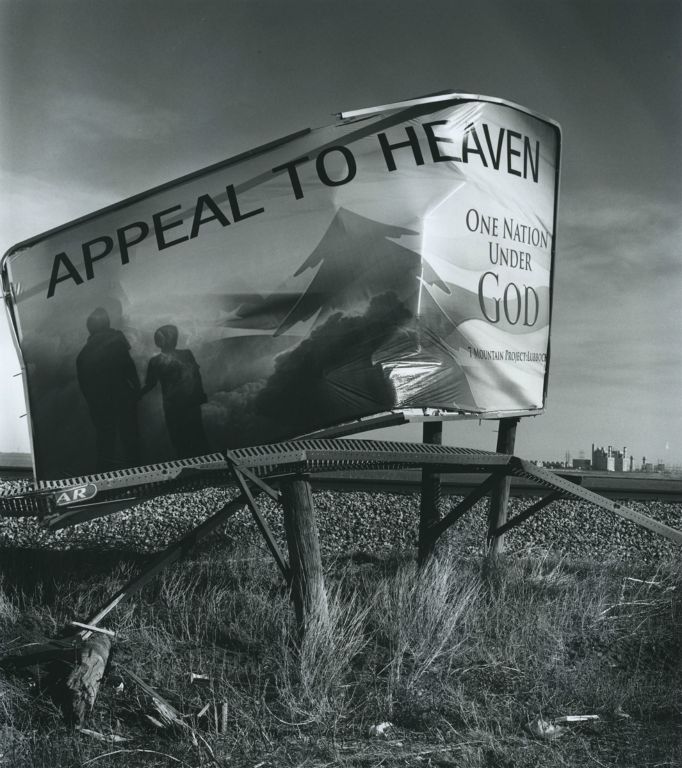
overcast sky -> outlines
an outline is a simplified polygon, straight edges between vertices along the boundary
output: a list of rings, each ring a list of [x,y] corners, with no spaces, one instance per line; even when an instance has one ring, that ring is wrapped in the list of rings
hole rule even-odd
[[[682,464],[682,349],[678,339],[682,325],[682,3],[677,0],[437,0],[249,1],[0,0],[0,252],[24,239],[136,193],[301,128],[329,124],[336,112],[396,101],[450,88],[509,99],[558,121],[564,130],[552,332],[552,359],[546,413],[519,424],[516,453],[529,458],[589,454],[591,443],[627,446],[636,457]],[[4,317],[0,317],[0,452],[29,450],[19,369]],[[496,424],[448,424],[445,438],[449,443],[494,449]],[[391,436],[418,438],[417,427]]]

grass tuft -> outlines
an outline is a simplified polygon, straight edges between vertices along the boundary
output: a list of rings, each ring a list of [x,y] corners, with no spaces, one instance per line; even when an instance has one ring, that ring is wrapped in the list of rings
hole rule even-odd
[[[290,719],[299,723],[337,726],[347,715],[358,683],[353,674],[356,663],[370,641],[366,629],[371,606],[362,605],[357,591],[349,589],[343,578],[329,586],[327,615],[314,615],[307,623],[305,636],[299,646],[296,640],[297,632],[289,616],[283,623],[280,644],[281,657],[277,683],[280,696]]]
[[[398,703],[404,711],[416,707],[418,698],[426,695],[429,678],[446,676],[461,663],[461,651],[467,634],[467,619],[476,602],[480,592],[480,580],[473,574],[464,575],[453,561],[434,560],[420,570],[413,564],[402,566],[396,573],[379,585],[373,603],[373,614],[378,622],[377,630],[386,644],[387,660],[383,670],[386,678],[386,693],[385,708],[388,716],[393,717]]]

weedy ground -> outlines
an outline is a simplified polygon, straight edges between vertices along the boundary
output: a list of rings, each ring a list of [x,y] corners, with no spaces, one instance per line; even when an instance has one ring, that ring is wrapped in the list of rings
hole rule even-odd
[[[410,554],[362,562],[352,558],[325,563],[329,605],[329,622],[311,622],[303,646],[298,645],[289,596],[275,567],[260,549],[227,552],[213,545],[169,569],[102,623],[118,632],[109,668],[87,727],[110,741],[67,728],[38,668],[31,676],[0,672],[0,766],[16,768],[227,766],[259,768],[408,766],[474,768],[622,766],[659,768],[682,764],[682,568],[669,564],[655,569],[635,563],[580,562],[533,554],[503,558],[493,567],[445,552],[419,572]],[[139,568],[138,559],[115,554],[4,552],[0,571],[0,655],[42,634],[53,636],[72,618],[84,620]],[[130,669],[181,713],[185,727],[159,728],[147,715],[160,719],[148,696],[125,674]],[[538,736],[534,724],[568,715],[598,715],[600,720],[560,727],[556,739]],[[369,735],[381,723],[392,723],[379,735]]]

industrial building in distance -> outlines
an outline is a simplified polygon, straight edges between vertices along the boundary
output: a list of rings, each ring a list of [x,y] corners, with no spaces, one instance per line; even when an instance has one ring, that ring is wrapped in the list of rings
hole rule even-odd
[[[622,451],[615,450],[610,444],[606,450],[602,447],[597,449],[593,442],[592,447],[592,455],[591,468],[597,471],[607,471],[626,472],[634,470],[634,457],[628,454],[628,448],[624,446]]]
[[[659,473],[670,471],[679,472],[681,468],[677,466],[670,467],[659,461],[655,463],[647,461],[646,457],[642,457],[641,462],[635,465],[634,456],[630,454],[627,447],[617,451],[612,445],[605,447],[596,447],[594,443],[592,445],[591,458],[586,458],[581,450],[581,458],[572,458],[570,452],[566,452],[564,461],[537,461],[536,464],[552,469],[569,468],[582,471]]]
[[[631,472],[635,471],[648,472],[662,472],[666,470],[665,464],[647,462],[644,456],[640,466],[635,467],[634,456],[629,454],[627,446],[617,451],[611,444],[607,448],[597,447],[592,443],[591,460],[586,458],[579,458],[571,460],[573,469],[615,472]]]

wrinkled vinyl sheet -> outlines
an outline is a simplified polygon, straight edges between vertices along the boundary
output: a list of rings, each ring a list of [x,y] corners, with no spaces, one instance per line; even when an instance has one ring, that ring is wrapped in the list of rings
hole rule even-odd
[[[463,413],[538,413],[546,396],[560,133],[557,124],[504,101],[454,94],[372,111],[287,138],[203,170],[16,246],[3,259],[3,280],[24,369],[37,474],[43,479],[78,475],[279,440],[387,410],[434,408]]]

